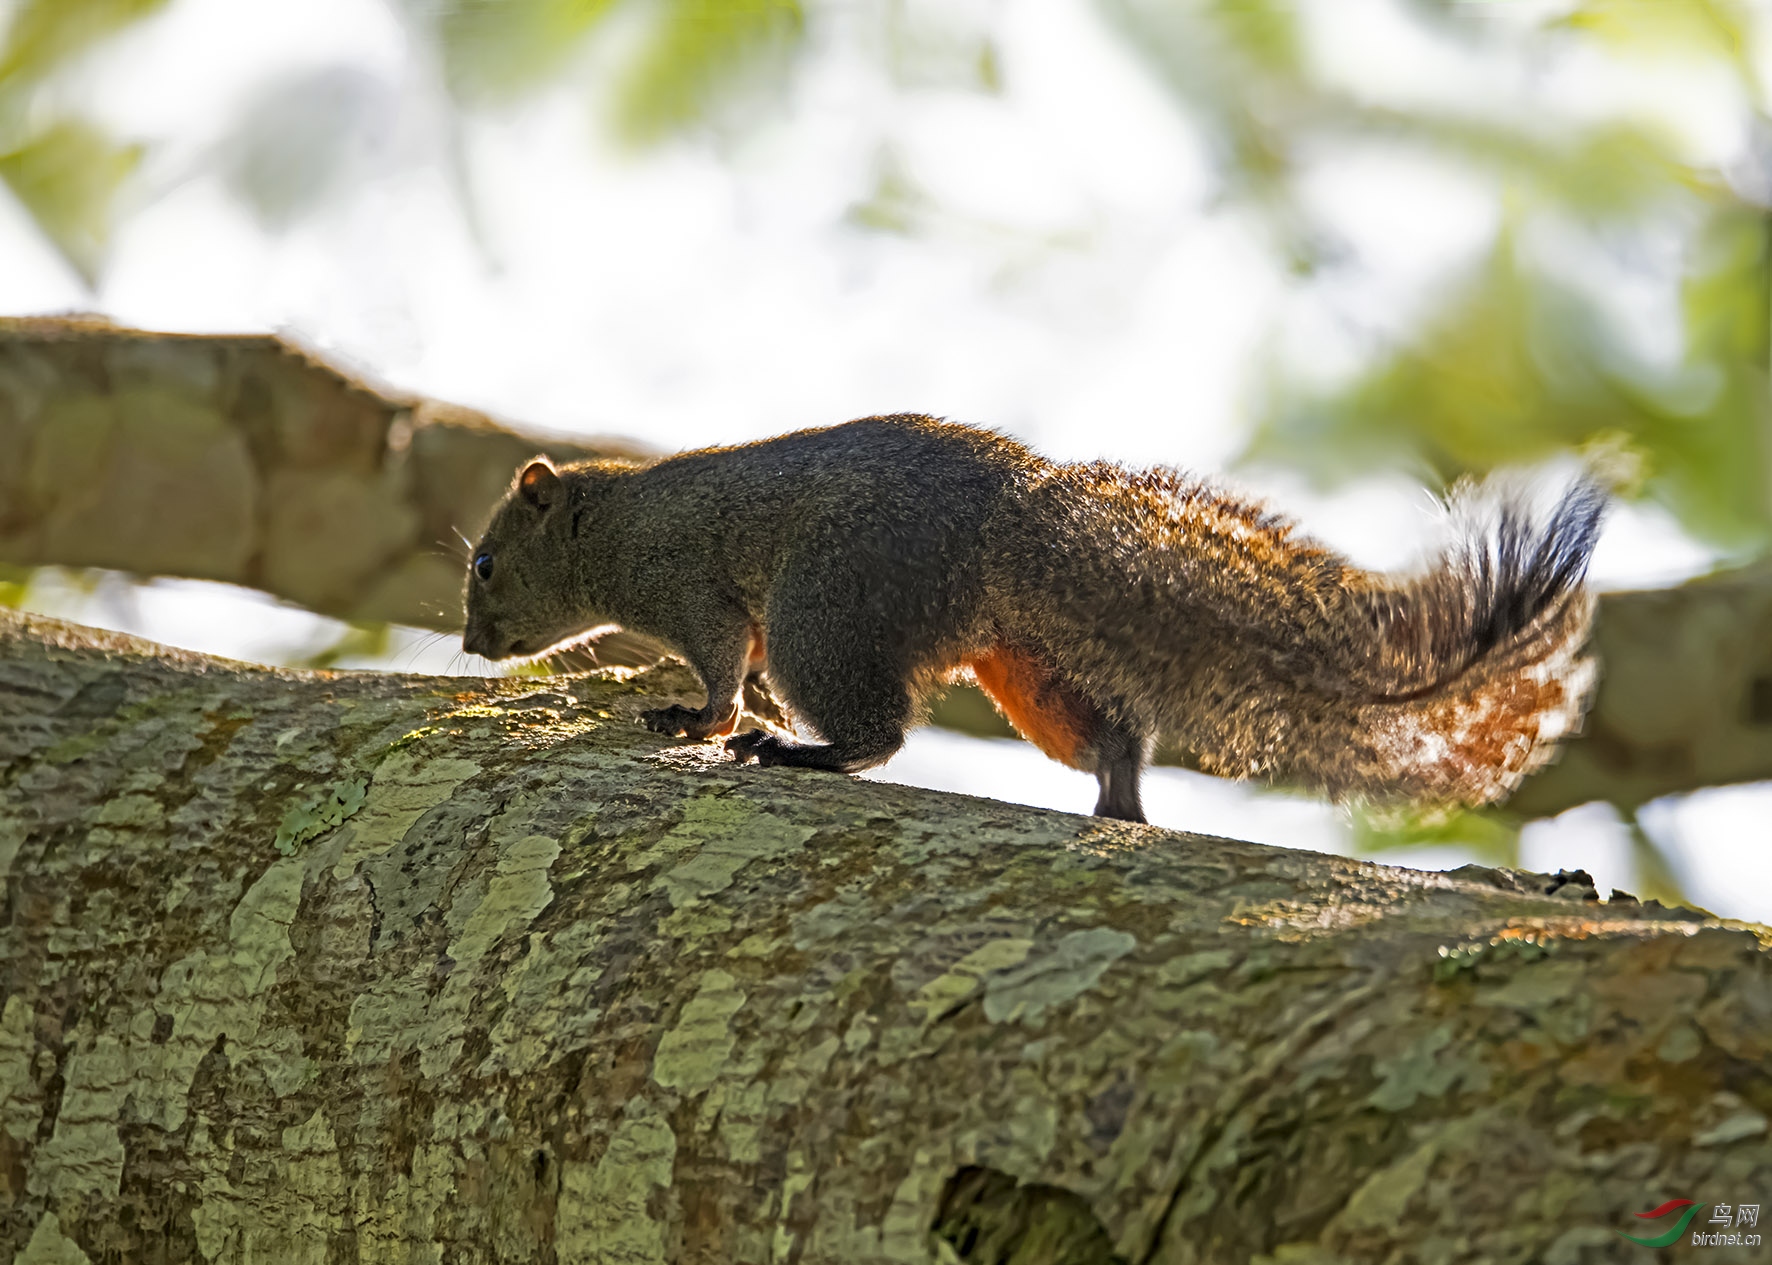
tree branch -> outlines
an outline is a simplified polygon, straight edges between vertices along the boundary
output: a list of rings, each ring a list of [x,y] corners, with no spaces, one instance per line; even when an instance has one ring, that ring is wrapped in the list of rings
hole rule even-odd
[[[1751,1200],[1771,1182],[1772,932],[1619,900],[1601,906],[1583,881],[1499,871],[1424,873],[791,770],[737,769],[714,747],[660,739],[631,722],[636,711],[693,689],[681,668],[527,681],[268,671],[0,611],[0,873],[7,883],[0,1045],[0,1243],[28,1261],[499,1259],[615,1262],[1122,1261],[1384,1260],[1438,1241],[1473,1259],[1602,1260],[1636,1213],[1672,1197]]]
[[[1659,796],[1717,785],[1772,779],[1772,566],[1764,563],[1695,580],[1671,589],[1602,594],[1594,639],[1603,678],[1580,739],[1568,744],[1559,761],[1527,781],[1508,803],[1508,810],[1530,816],[1549,815],[1594,800],[1609,800],[1626,813]]]
[[[0,319],[0,442],[20,459],[0,464],[0,561],[26,566],[55,564],[214,580],[254,587],[327,616],[458,631],[467,539],[477,538],[518,465],[542,451],[561,461],[593,456],[639,457],[645,450],[617,439],[574,442],[517,435],[474,410],[380,390],[277,337],[165,335],[120,328],[99,319]]]

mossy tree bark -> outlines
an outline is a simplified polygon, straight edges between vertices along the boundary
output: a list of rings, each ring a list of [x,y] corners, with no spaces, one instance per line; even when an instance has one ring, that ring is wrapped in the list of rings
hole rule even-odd
[[[1631,1216],[1672,1198],[1751,1203],[1772,1188],[1772,931],[1596,896],[1583,882],[1500,871],[1424,873],[795,771],[734,768],[716,748],[656,738],[631,718],[692,686],[681,668],[521,682],[265,671],[0,612],[0,873],[6,884],[0,1051],[0,1252],[22,1261],[1111,1262],[1617,1261]]]
[[[105,567],[145,575],[176,575],[241,583],[336,617],[457,631],[464,570],[455,533],[476,537],[517,465],[541,449],[560,457],[639,454],[637,445],[606,439],[574,444],[518,435],[467,409],[380,390],[271,337],[158,335],[88,320],[0,320],[0,450],[15,459],[0,462],[0,563]],[[1608,594],[1601,599],[1596,640],[1605,673],[1586,734],[1514,797],[1513,812],[1546,816],[1600,798],[1629,811],[1659,795],[1772,777],[1772,568],[1759,566],[1661,592]],[[1007,736],[1011,731],[978,692],[962,687],[936,707],[934,722],[976,733]],[[620,635],[598,646],[604,663],[647,663],[658,648]],[[1167,751],[1164,762],[1186,762],[1186,752]]]

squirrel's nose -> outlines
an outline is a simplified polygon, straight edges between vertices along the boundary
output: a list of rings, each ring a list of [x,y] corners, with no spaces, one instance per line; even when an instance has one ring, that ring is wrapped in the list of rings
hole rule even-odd
[[[470,625],[463,632],[462,645],[465,652],[489,658],[496,658],[495,644],[489,629]]]

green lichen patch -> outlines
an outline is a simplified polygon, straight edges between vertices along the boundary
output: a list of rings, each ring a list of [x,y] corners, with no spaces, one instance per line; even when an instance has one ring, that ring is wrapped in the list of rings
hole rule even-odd
[[[600,1160],[593,1164],[572,1160],[562,1165],[555,1248],[561,1261],[595,1265],[663,1265],[668,1260],[658,1195],[670,1185],[678,1141],[668,1122],[647,1099],[637,1097],[629,1103]]]
[[[1058,939],[1048,951],[1032,956],[1019,966],[996,973],[987,981],[984,1002],[984,1016],[993,1023],[1020,1020],[1030,1023],[1037,1022],[1046,1010],[1067,1002],[1093,987],[1112,964],[1133,951],[1139,943],[1133,934],[1110,927],[1096,927],[1070,932]]]
[[[597,1026],[603,1011],[584,1000],[605,969],[593,955],[602,929],[595,923],[581,920],[552,935],[530,934],[528,952],[518,959],[500,985],[507,1004],[490,1034],[490,1050],[477,1072],[483,1076],[501,1072],[523,1074],[550,1063],[568,1051],[584,1047]]]
[[[17,1258],[16,1265],[91,1265],[90,1257],[63,1233],[57,1215],[52,1212],[45,1214],[37,1224],[25,1249]]]
[[[1540,1012],[1571,1000],[1585,990],[1590,970],[1589,964],[1579,960],[1541,960],[1524,962],[1497,986],[1481,986],[1476,995],[1481,1004],[1507,1007],[1531,1013]]]
[[[115,828],[152,829],[161,826],[165,819],[165,810],[155,797],[137,792],[118,795],[103,804],[96,818],[97,824]]]
[[[562,850],[558,840],[542,835],[524,835],[502,849],[484,897],[475,905],[455,940],[449,946],[449,956],[459,964],[471,965],[479,961],[497,941],[514,928],[527,926],[552,898],[553,890],[548,871]]]
[[[138,1118],[168,1130],[178,1129],[187,1117],[189,1093],[200,1063],[225,1033],[238,1064],[286,1064],[291,1054],[273,1033],[260,1033],[269,998],[281,967],[295,955],[289,934],[300,905],[304,868],[301,858],[284,858],[272,864],[246,891],[230,915],[226,943],[192,952],[172,962],[159,976],[146,1040],[133,1039],[127,1049],[140,1074],[131,1092]]]
[[[43,1111],[42,1094],[31,1074],[35,1047],[32,1008],[22,995],[13,993],[0,1013],[0,1131],[18,1142],[35,1138]]]
[[[377,765],[363,802],[353,816],[337,861],[333,864],[333,873],[342,880],[366,859],[385,853],[397,846],[426,811],[447,800],[461,783],[481,772],[481,763],[458,755],[427,751],[427,745],[413,744],[389,752]]]
[[[715,1083],[737,1040],[730,1027],[731,1019],[745,1004],[746,994],[732,974],[718,968],[704,973],[693,997],[684,1007],[675,1025],[664,1033],[653,1059],[653,1080],[662,1086],[690,1094],[701,1093]]]
[[[1720,1147],[1749,1139],[1765,1136],[1768,1131],[1768,1118],[1762,1112],[1743,1106],[1709,1128],[1693,1135],[1693,1144],[1702,1147]]]
[[[496,820],[491,834],[499,855],[492,873],[464,887],[445,921],[457,931],[446,951],[453,966],[440,994],[430,999],[419,1043],[421,1072],[436,1077],[453,1064],[463,1051],[471,1014],[482,992],[476,968],[499,943],[527,928],[554,897],[549,871],[562,847],[550,836],[522,833],[528,822],[528,812],[519,808]]]
[[[72,1201],[83,1196],[101,1200],[117,1196],[126,1156],[118,1128],[119,1111],[131,1087],[133,1070],[127,1049],[116,1037],[104,1033],[68,1058],[61,1104],[52,1136],[38,1149],[28,1185],[32,1193]]]
[[[1023,963],[1034,946],[1034,940],[1018,937],[1004,937],[989,941],[961,958],[947,971],[922,985],[910,1000],[911,1009],[926,1022],[939,1018],[977,991],[991,974],[1011,969]]]
[[[178,722],[195,716],[193,709],[201,705],[173,696],[162,695],[125,703],[127,688],[118,674],[107,672],[84,681],[65,706],[74,717],[97,715],[99,721],[49,745],[40,757],[49,765],[70,765],[108,748],[125,732],[145,726],[152,729],[157,721],[169,718],[175,731],[182,728]],[[181,735],[191,747],[198,745],[198,740],[192,735]],[[90,706],[83,705],[90,698]]]
[[[1480,1087],[1487,1083],[1487,1073],[1479,1064],[1472,1061],[1465,1046],[1455,1041],[1455,1031],[1450,1024],[1441,1024],[1417,1037],[1399,1054],[1374,1060],[1374,1070],[1381,1083],[1369,1094],[1368,1101],[1382,1111],[1401,1112],[1411,1108],[1419,1098],[1440,1098],[1462,1082],[1468,1087]]]
[[[818,831],[813,827],[793,824],[741,797],[716,794],[695,797],[685,808],[681,821],[651,846],[637,852],[629,861],[630,870],[639,870],[662,864],[667,866],[656,882],[676,909],[729,888],[738,872],[751,862],[781,859],[803,847]]]
[[[286,811],[275,836],[274,847],[285,856],[291,855],[304,843],[334,829],[360,810],[365,803],[368,784],[366,779],[357,778],[313,790]]]
[[[437,725],[423,725],[407,732],[388,744],[380,754],[381,758],[412,746],[428,738],[445,733],[444,727]]]
[[[1395,1162],[1373,1172],[1349,1197],[1338,1217],[1341,1226],[1354,1231],[1374,1229],[1397,1230],[1411,1203],[1420,1193],[1426,1183],[1440,1145],[1437,1134],[1406,1153]]]

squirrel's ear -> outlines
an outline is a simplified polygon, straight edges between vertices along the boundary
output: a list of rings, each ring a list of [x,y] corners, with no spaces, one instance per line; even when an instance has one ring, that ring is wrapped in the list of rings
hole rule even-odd
[[[525,499],[538,510],[545,510],[561,499],[561,481],[554,467],[544,458],[538,458],[526,467],[518,478],[518,487]]]

